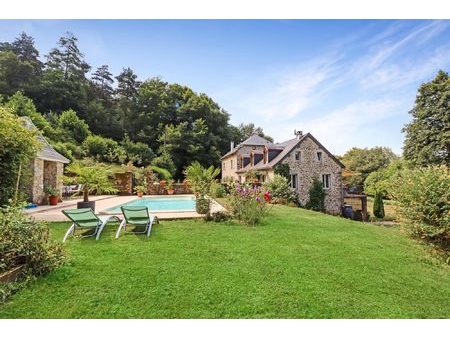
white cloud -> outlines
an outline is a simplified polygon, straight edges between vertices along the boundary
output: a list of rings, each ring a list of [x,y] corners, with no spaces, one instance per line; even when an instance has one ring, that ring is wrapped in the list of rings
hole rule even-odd
[[[235,108],[229,111],[235,116],[235,111],[244,113],[247,120],[263,127],[266,132],[274,137],[277,142],[292,138],[294,128],[312,133],[334,153],[342,153],[353,146],[372,146],[377,144],[391,146],[395,151],[400,152],[403,135],[399,133],[413,102],[414,89],[423,81],[429,81],[440,67],[444,69],[450,64],[450,44],[442,45],[438,48],[431,49],[425,44],[440,34],[449,26],[448,22],[434,21],[406,30],[409,24],[402,21],[394,24],[370,39],[363,41],[364,37],[356,41],[357,36],[345,37],[330,45],[328,51],[310,62],[293,65],[287,70],[262,74],[254,80],[253,87],[235,97]],[[390,121],[389,128],[376,131],[372,125],[383,121]],[[391,118],[395,118],[398,125],[393,126]],[[341,100],[340,93],[345,93],[346,97]],[[327,106],[332,108],[330,113],[325,110]],[[356,58],[345,54],[357,54]],[[394,130],[399,132],[392,136]]]
[[[375,101],[357,101],[335,110],[324,116],[303,122],[301,124],[305,131],[309,131],[334,153],[342,153],[348,149],[350,145],[355,144],[355,136],[360,134],[361,130],[387,118],[391,118],[399,114],[404,114],[405,110],[402,107],[402,103],[395,100],[383,98]],[[360,139],[358,146],[363,146]],[[380,133],[384,132],[380,129]]]

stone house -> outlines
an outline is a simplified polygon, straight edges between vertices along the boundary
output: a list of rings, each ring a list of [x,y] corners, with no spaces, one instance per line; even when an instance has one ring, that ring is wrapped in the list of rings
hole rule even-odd
[[[44,186],[49,185],[55,187],[59,192],[61,197],[63,184],[62,181],[64,165],[71,161],[62,155],[55,150],[42,135],[39,131],[38,133],[38,140],[43,145],[31,163],[32,173],[32,178],[29,189],[30,201],[37,204],[44,204],[46,203],[45,199]],[[25,125],[29,128],[37,130],[37,129],[31,120],[27,117],[23,117]]]
[[[306,204],[309,199],[309,190],[315,177],[321,180],[326,193],[325,206],[327,212],[333,214],[340,214],[343,201],[342,172],[344,165],[334,156],[315,138],[309,133],[296,132],[296,137],[281,143],[273,143],[255,134],[236,146],[232,142],[230,151],[222,157],[222,181],[245,182],[247,175],[251,172],[256,173],[259,181],[264,182],[269,181],[274,175],[274,168],[281,164],[287,164],[289,168],[290,181],[291,187],[298,192],[299,200],[302,205]]]

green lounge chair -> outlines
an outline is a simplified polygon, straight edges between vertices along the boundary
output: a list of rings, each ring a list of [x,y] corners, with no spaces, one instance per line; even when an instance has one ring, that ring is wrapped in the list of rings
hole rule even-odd
[[[102,231],[105,226],[110,220],[115,219],[119,222],[123,221],[118,217],[113,215],[111,216],[97,216],[91,208],[81,208],[77,209],[64,210],[61,212],[73,222],[71,226],[66,233],[64,237],[63,242],[65,242],[67,238],[70,234],[74,235],[77,229],[87,230],[92,229],[95,231],[90,235],[80,236],[83,237],[89,237],[96,236],[97,241]]]
[[[122,206],[121,209],[124,216],[124,219],[120,225],[118,230],[116,234],[116,238],[118,238],[120,234],[122,227],[126,231],[126,225],[132,225],[136,227],[145,227],[144,231],[139,231],[137,232],[133,231],[133,233],[138,234],[146,234],[149,238],[152,226],[155,221],[158,222],[157,216],[150,215],[147,207],[135,206]]]

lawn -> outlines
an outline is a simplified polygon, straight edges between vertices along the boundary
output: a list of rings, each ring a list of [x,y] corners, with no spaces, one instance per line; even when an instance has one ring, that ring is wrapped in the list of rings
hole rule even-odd
[[[15,295],[10,302],[0,307],[0,318],[435,318],[450,318],[450,268],[430,258],[424,247],[408,238],[397,228],[364,224],[300,209],[276,206],[262,226],[251,228],[231,223],[207,223],[197,220],[164,221],[154,227],[151,238],[129,234],[114,240],[115,225],[106,228],[99,241],[92,239],[71,239],[65,244],[71,260],[66,265]],[[50,226],[55,237],[60,240],[68,227],[68,223],[55,223]]]

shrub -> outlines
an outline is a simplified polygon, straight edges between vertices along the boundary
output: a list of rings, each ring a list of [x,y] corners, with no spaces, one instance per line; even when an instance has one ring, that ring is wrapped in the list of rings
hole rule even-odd
[[[94,158],[99,161],[107,162],[112,163],[123,163],[126,158],[125,150],[115,141],[111,139],[96,135],[89,135],[84,141],[82,145],[86,155]]]
[[[267,204],[265,197],[265,193],[261,188],[245,184],[236,184],[234,188],[231,191],[228,202],[233,217],[244,224],[254,226],[260,223],[262,219],[266,216],[268,211]]]
[[[288,180],[283,176],[275,174],[273,178],[263,186],[271,193],[272,199],[274,203],[289,204],[293,203],[298,205],[298,194],[294,189],[290,187]]]
[[[70,176],[64,176],[64,182],[71,184],[83,184],[83,202],[89,202],[89,194],[94,192],[99,194],[102,193],[114,193],[118,191],[113,183],[111,178],[112,174],[110,167],[104,164],[87,161],[81,161],[77,162],[73,162],[67,166],[66,171]]]
[[[7,204],[9,199],[14,199],[22,196],[17,196],[17,182],[24,186],[28,183],[24,179],[23,172],[30,168],[29,163],[34,157],[40,145],[37,140],[35,131],[25,127],[21,118],[13,114],[5,108],[0,107],[0,206]],[[18,189],[24,191],[27,189]]]
[[[445,166],[433,166],[433,167],[410,169],[403,169],[395,180],[392,181],[390,187],[393,197],[397,203],[399,214],[407,221],[405,224],[414,236],[442,245],[446,248],[450,248],[450,170]]]
[[[214,181],[211,186],[210,191],[210,195],[215,198],[221,198],[225,196],[226,196],[227,192],[225,187],[221,183]]]
[[[65,253],[61,244],[55,242],[50,238],[48,226],[42,222],[36,222],[22,213],[22,206],[6,207],[0,209],[0,273],[1,273],[21,264],[26,264],[25,276],[38,276],[47,274],[63,263],[65,258]],[[0,291],[0,299],[5,300],[10,293],[16,288],[14,287],[1,286]]]
[[[226,221],[230,219],[230,215],[225,212],[221,211],[219,211],[212,213],[208,213],[205,217],[205,221],[210,222],[222,222]]]
[[[171,177],[175,174],[176,170],[176,167],[172,158],[172,157],[169,152],[165,151],[162,151],[159,156],[154,158],[151,162],[152,166],[163,168],[170,172]]]
[[[277,164],[274,169],[274,173],[283,177],[285,177],[288,181],[290,178],[290,169],[288,164],[286,163],[279,163],[281,164]]]
[[[385,213],[383,201],[383,193],[377,191],[375,194],[373,208],[373,213],[376,218],[382,219],[385,217]]]
[[[63,112],[59,117],[59,125],[67,134],[69,136],[78,143],[82,143],[90,134],[89,127],[87,123],[82,119],[79,118],[74,110],[70,109]]]
[[[324,191],[322,182],[317,178],[314,178],[313,183],[309,191],[309,200],[306,204],[305,207],[312,210],[319,211],[325,211],[325,191]]]
[[[158,167],[156,166],[152,166],[148,167],[154,172],[159,180],[168,180],[172,178],[172,176],[170,172],[167,169]]]
[[[377,191],[382,193],[383,197],[392,198],[389,189],[389,182],[398,174],[401,169],[406,167],[406,163],[401,160],[394,160],[387,168],[382,168],[374,172],[370,173],[367,177],[364,182],[364,190],[366,194],[370,196],[374,196]]]
[[[129,139],[128,135],[125,135],[125,138],[121,141],[120,145],[124,150],[127,157],[127,160],[132,162],[136,165],[149,165],[155,157],[153,150],[149,146],[144,143],[138,142],[134,142]]]
[[[196,212],[200,214],[205,214],[209,213],[210,209],[210,200],[206,197],[202,195],[196,197]]]

